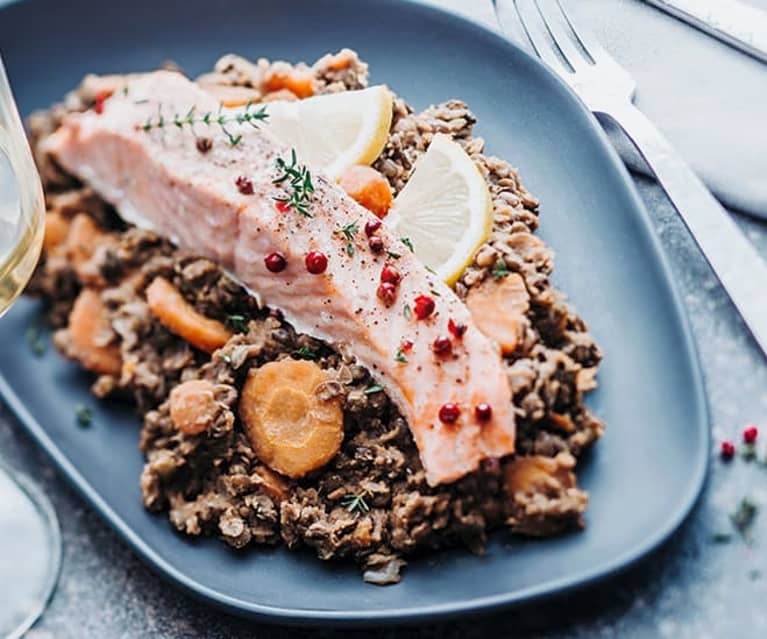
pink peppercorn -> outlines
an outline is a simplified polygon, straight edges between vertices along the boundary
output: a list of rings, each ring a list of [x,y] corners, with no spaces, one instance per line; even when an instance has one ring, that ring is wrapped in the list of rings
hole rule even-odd
[[[735,447],[733,443],[727,440],[721,442],[720,452],[722,459],[727,460],[732,459],[735,454]]]
[[[747,444],[753,444],[756,442],[758,435],[758,428],[753,425],[748,425],[744,430],[742,435],[743,437],[743,441]]]

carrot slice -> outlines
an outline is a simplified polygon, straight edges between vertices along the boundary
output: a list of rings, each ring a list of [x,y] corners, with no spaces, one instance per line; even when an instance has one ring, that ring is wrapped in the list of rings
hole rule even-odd
[[[66,239],[66,248],[68,252],[69,259],[76,271],[86,262],[90,259],[95,251],[96,247],[105,234],[96,224],[90,216],[84,213],[79,213],[72,219]]]
[[[379,172],[371,167],[362,165],[355,165],[346,170],[339,179],[339,184],[349,196],[380,218],[385,218],[391,206],[393,198],[390,186],[386,178]]]
[[[120,350],[112,341],[113,334],[106,308],[99,293],[92,289],[87,288],[82,290],[75,302],[69,317],[68,330],[71,342],[71,354],[87,369],[100,374],[119,375],[122,365]]]
[[[207,380],[190,380],[173,387],[169,397],[169,406],[171,420],[176,428],[183,433],[190,435],[200,434],[209,428],[212,424],[218,411],[214,393],[215,387],[213,383]]]
[[[538,455],[517,457],[504,466],[504,486],[506,494],[510,497],[520,493],[525,494],[555,494],[563,490],[575,487],[576,483],[575,476],[572,470],[575,465],[575,459],[568,453],[561,453],[553,458]]]
[[[223,323],[203,316],[187,302],[173,284],[163,277],[156,277],[146,289],[147,302],[150,310],[166,328],[186,341],[201,350],[211,353],[222,346],[231,338],[232,334]]]
[[[267,75],[263,87],[264,93],[269,93],[283,89],[287,89],[300,98],[306,98],[314,95],[314,79],[311,71],[302,71],[294,69],[288,71],[276,70]]]
[[[354,61],[356,60],[357,56],[352,50],[344,48],[335,54],[330,54],[322,59],[319,63],[325,63],[328,69],[332,71],[341,71],[349,68]]]
[[[65,217],[58,211],[48,211],[45,217],[45,226],[43,244],[43,249],[46,254],[53,252],[53,250],[65,243],[69,230],[69,223]]]
[[[518,273],[512,273],[500,280],[488,279],[479,286],[471,289],[467,297],[466,303],[477,326],[485,335],[498,343],[504,355],[512,355],[523,340],[526,323],[525,315],[529,308],[529,296],[523,278]]]
[[[315,362],[286,359],[276,362],[272,362],[250,372],[240,398],[239,413],[257,456],[262,462],[277,472],[292,478],[300,477],[327,464],[337,453],[343,439],[343,414],[338,399],[322,400],[316,394],[317,387],[328,378],[326,374]]]

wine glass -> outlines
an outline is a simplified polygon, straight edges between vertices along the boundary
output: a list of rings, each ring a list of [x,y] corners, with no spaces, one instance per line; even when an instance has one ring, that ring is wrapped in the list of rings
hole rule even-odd
[[[58,578],[61,556],[61,538],[57,519],[52,506],[42,491],[28,478],[6,464],[0,450],[0,639],[15,639],[22,636],[40,616],[49,601]],[[45,207],[40,179],[10,89],[3,65],[0,58],[0,319],[26,285],[40,256],[45,222]]]

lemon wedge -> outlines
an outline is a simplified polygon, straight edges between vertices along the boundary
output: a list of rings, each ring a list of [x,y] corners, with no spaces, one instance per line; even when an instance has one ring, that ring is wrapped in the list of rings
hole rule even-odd
[[[322,170],[335,179],[346,169],[355,164],[371,164],[380,154],[386,143],[392,118],[392,97],[387,87],[380,85],[365,89],[317,96],[297,101],[275,101],[267,104],[268,120],[263,128],[284,144],[295,148],[299,158],[311,168]]]
[[[473,161],[459,144],[444,135],[438,134],[433,139],[425,154],[417,161],[408,182],[395,200],[392,208],[384,222],[397,236],[408,239],[417,257],[450,285],[454,284],[466,267],[471,262],[476,251],[487,239],[491,232],[493,220],[492,202],[486,181]]]

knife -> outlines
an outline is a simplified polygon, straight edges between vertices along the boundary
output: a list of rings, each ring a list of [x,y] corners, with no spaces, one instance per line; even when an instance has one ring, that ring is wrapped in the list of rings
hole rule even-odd
[[[649,4],[653,5],[685,22],[762,61],[767,63],[767,13],[755,7],[750,6],[739,0],[644,0]]]

